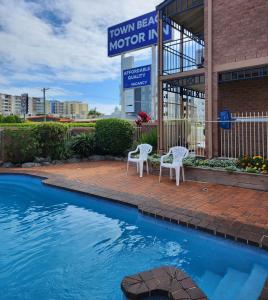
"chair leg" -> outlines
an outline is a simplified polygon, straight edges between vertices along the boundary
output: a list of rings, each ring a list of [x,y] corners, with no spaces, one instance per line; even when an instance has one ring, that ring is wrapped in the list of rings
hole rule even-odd
[[[159,180],[159,184],[161,181],[162,171],[162,167],[160,166]]]
[[[170,169],[170,178],[172,181],[173,177],[173,171],[171,167]]]
[[[179,186],[180,182],[180,167],[179,167],[175,169],[176,175],[176,185]]]
[[[148,176],[149,174],[149,168],[148,161],[146,161],[147,171]]]
[[[143,169],[144,161],[140,161],[139,164],[139,166],[140,178],[144,177],[143,176]]]
[[[185,180],[185,171],[183,165],[182,167],[182,173],[183,183]]]
[[[137,161],[137,173],[139,173],[139,163]]]

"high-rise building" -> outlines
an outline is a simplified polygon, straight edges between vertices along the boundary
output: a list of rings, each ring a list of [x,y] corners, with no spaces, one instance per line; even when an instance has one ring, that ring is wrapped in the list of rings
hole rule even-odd
[[[64,117],[77,118],[83,119],[87,118],[88,110],[88,104],[78,101],[61,101],[55,100],[51,101],[47,100],[44,108],[44,102],[43,98],[33,97],[29,97],[28,94],[23,94],[20,96],[15,96],[4,94],[0,94],[0,114],[5,116],[12,115],[17,115],[22,117],[29,116],[43,115],[44,113]]]
[[[0,114],[5,116],[12,115],[21,115],[21,109],[22,111],[21,104],[21,97],[19,96],[15,96],[4,94],[0,94]]]
[[[81,102],[77,101],[65,101],[64,103],[63,101],[64,115],[71,118],[86,118],[88,113],[88,104],[86,103]]]

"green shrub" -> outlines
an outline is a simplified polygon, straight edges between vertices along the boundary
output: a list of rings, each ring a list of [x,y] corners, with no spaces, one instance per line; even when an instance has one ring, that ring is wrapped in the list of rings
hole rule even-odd
[[[237,166],[240,168],[245,169],[249,169],[249,170],[253,169],[258,170],[256,171],[260,173],[267,174],[268,172],[268,159],[262,156],[258,155],[252,156],[247,155],[240,157],[237,161]],[[251,173],[256,173],[252,171]]]
[[[44,124],[48,124],[45,122],[28,122],[28,121],[21,123],[5,123],[0,119],[0,128],[6,128],[6,127],[10,128],[10,127],[15,128],[36,127]],[[55,124],[63,125],[69,128],[90,128],[94,129],[95,125],[95,123],[70,123],[52,122]],[[51,122],[50,122],[47,123],[53,123]]]
[[[138,141],[139,144],[151,144],[149,145],[153,146],[153,151],[154,153],[157,149],[157,128],[154,128],[148,132],[142,134]]]
[[[5,129],[4,134],[4,151],[5,161],[9,161],[15,163],[19,163],[30,162],[34,160],[34,158],[40,154],[39,151],[38,143],[36,139],[34,134],[33,129],[24,128],[22,129]]]
[[[4,116],[0,115],[0,123],[21,123],[22,121],[20,117],[16,115]]]
[[[99,152],[103,154],[116,155],[114,156],[120,155],[124,155],[127,150],[131,147],[133,142],[134,128],[127,120],[115,119],[104,119],[96,121],[96,145]]]
[[[67,126],[63,124],[53,123],[43,123],[33,128],[36,139],[40,148],[41,154],[44,157],[49,157],[52,159],[62,159],[68,157],[66,141],[67,135],[67,130],[68,130]]]
[[[238,169],[234,166],[229,166],[225,168],[225,172],[226,171],[230,173],[232,173],[238,171]]]
[[[84,127],[89,127],[94,128],[96,124],[94,123],[78,123],[72,122],[74,123],[66,123],[66,126],[70,127],[69,128]]]
[[[90,134],[82,133],[82,134],[75,136],[72,137],[70,142],[70,146],[72,153],[80,156],[81,157],[87,157],[93,154],[95,149],[95,136],[94,134]]]

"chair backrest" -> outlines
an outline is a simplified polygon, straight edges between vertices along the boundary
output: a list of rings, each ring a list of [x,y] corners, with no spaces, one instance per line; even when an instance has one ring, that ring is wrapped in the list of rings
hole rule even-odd
[[[148,156],[148,153],[149,155],[152,151],[153,147],[151,145],[147,144],[140,144],[138,147],[140,154],[139,158],[145,160],[147,160]]]
[[[188,156],[189,152],[189,150],[187,148],[179,146],[175,146],[177,147],[172,147],[170,150],[170,154],[172,154],[173,158],[173,163],[176,162],[180,162],[185,158]]]

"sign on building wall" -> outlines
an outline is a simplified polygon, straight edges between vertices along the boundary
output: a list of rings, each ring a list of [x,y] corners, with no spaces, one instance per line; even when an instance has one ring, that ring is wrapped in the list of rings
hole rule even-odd
[[[139,68],[134,68],[126,70],[123,71],[123,88],[126,89],[131,88],[135,88],[150,85],[151,83],[151,65],[146,65],[148,66],[137,67]]]
[[[158,12],[154,11],[114,26],[108,28],[108,56],[114,56],[122,54],[131,51],[140,49],[151,46],[157,44],[158,35],[157,30],[157,13]],[[172,28],[168,25],[164,27],[164,42],[172,39]]]

